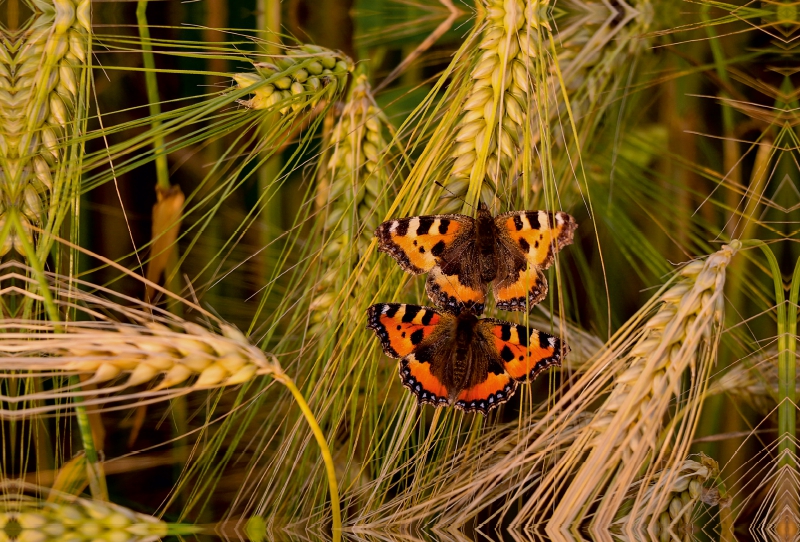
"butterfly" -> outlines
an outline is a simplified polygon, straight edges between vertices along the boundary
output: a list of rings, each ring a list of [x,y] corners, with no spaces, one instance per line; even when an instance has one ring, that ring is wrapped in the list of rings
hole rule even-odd
[[[381,303],[369,307],[367,328],[372,329],[380,339],[385,354],[392,358],[400,358],[400,375],[403,385],[416,396],[419,404],[431,404],[435,406],[452,405],[464,411],[479,411],[485,415],[496,406],[505,402],[515,393],[518,382],[532,380],[550,366],[559,365],[570,349],[558,338],[531,328],[498,320],[478,317],[470,311],[462,311],[457,314],[417,305],[393,303]]]
[[[420,216],[392,220],[382,223],[374,233],[379,241],[379,250],[392,256],[404,270],[415,275],[427,272],[426,293],[436,305],[457,313],[464,309],[480,314],[484,310],[488,283],[492,281],[497,308],[504,310],[525,310],[542,301],[547,293],[547,281],[542,271],[552,264],[555,252],[572,243],[577,224],[572,216],[563,212],[529,211],[515,211],[493,217],[485,205],[480,203],[476,218],[457,214]]]

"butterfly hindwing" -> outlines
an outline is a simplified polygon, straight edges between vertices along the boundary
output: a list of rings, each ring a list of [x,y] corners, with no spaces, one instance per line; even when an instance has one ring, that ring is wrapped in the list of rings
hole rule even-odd
[[[520,325],[491,319],[485,319],[480,323],[485,326],[482,330],[487,337],[491,335],[494,344],[494,348],[502,361],[503,368],[507,371],[509,375],[518,381],[534,380],[543,370],[555,365],[560,366],[563,358],[570,350],[559,338],[537,330]]]
[[[456,407],[465,411],[479,411],[485,415],[492,409],[510,399],[515,392],[517,383],[502,366],[497,359],[490,359],[485,377],[480,381],[465,389],[460,392],[455,403]]]
[[[542,271],[536,266],[529,264],[525,256],[517,249],[506,242],[500,241],[498,245],[498,273],[493,285],[493,290],[497,308],[504,310],[529,310],[544,299],[548,290],[547,281]]]
[[[487,289],[476,270],[470,268],[474,260],[468,256],[464,258],[447,263],[445,267],[435,266],[429,273],[426,283],[426,293],[435,304],[457,313],[463,310],[471,311],[476,314],[481,314],[484,309]]]
[[[454,317],[446,313],[441,313],[431,308],[407,304],[385,303],[371,306],[368,310],[368,328],[373,330],[379,337],[386,355],[393,358],[400,358],[400,375],[403,385],[417,397],[419,403],[425,403],[437,406],[449,404],[448,391],[440,379],[441,363],[446,363],[439,351],[439,347]]]
[[[474,219],[464,215],[449,214],[409,217],[384,222],[377,229],[375,234],[379,241],[378,249],[391,255],[405,271],[415,274],[420,274],[429,271],[442,261],[441,257],[456,244],[472,237]]]
[[[401,359],[400,366],[400,375],[403,386],[410,390],[417,398],[418,404],[431,404],[435,406],[441,406],[449,404],[448,395],[448,391],[439,379],[432,372],[432,366],[430,362],[418,360],[415,354],[412,353]]]
[[[411,354],[423,340],[434,332],[441,317],[434,309],[413,305],[394,303],[385,303],[371,306],[368,310],[368,322],[367,327],[375,332],[381,341],[383,349],[387,356],[394,358],[399,358]]]
[[[528,310],[543,300],[548,292],[547,281],[542,271],[552,264],[555,252],[572,243],[574,231],[577,225],[571,216],[562,212],[552,213],[544,211],[520,211],[498,215],[495,220],[498,231],[497,253],[498,257],[498,273],[493,285],[497,307],[503,310]]]

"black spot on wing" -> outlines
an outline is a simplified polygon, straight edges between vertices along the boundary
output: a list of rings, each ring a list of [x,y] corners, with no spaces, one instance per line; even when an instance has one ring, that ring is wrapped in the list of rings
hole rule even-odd
[[[429,234],[432,226],[435,220],[434,218],[427,216],[419,217],[419,224],[417,230],[417,235]]]
[[[424,336],[424,330],[421,328],[411,333],[410,338],[410,340],[413,345],[417,345],[423,340]]]
[[[431,310],[427,310],[423,316],[421,320],[422,324],[427,326],[428,325],[429,325],[435,313]]]
[[[509,362],[513,360],[515,356],[511,350],[508,346],[509,345],[504,345],[504,346],[500,353],[501,357],[504,361]]]
[[[524,347],[528,347],[528,336],[529,332],[528,329],[523,326],[518,326],[517,328],[519,344]]]
[[[399,304],[387,304],[388,309],[383,313],[389,318],[393,318],[395,315],[399,310],[401,305]]]
[[[519,231],[523,229],[523,223],[520,216],[516,214],[513,218],[514,224],[517,231]]]
[[[406,236],[408,232],[409,220],[405,219],[403,220],[398,220],[396,230],[395,228],[394,234],[400,236]]]
[[[504,373],[505,372],[503,368],[495,360],[491,360],[488,368],[489,372],[494,374],[495,375],[500,375]]]
[[[530,248],[530,247],[529,243],[523,238],[519,238],[518,242],[521,248],[525,253],[529,252]],[[538,246],[538,241],[537,244]]]
[[[405,312],[400,320],[405,323],[409,323],[413,321],[416,316],[422,308],[418,306],[410,305],[405,305]]]
[[[418,249],[421,254],[424,254],[426,251],[424,247],[419,247],[419,249]]]
[[[540,229],[539,212],[528,212],[527,215],[528,220],[532,229]]]
[[[440,241],[435,244],[431,249],[431,254],[436,257],[441,256],[444,251],[446,245],[445,245],[444,241]]]
[[[448,219],[440,219],[439,230],[439,234],[443,235],[447,233],[450,224],[450,220]]]
[[[501,340],[505,341],[509,341],[511,337],[511,326],[506,324],[502,325],[501,326]]]
[[[550,343],[549,340],[551,336],[543,332],[539,332],[538,336],[539,346],[543,348],[545,348],[550,347]]]
[[[433,360],[434,350],[432,346],[428,346],[426,347],[422,347],[414,352],[414,356],[417,361],[421,363],[429,363]]]

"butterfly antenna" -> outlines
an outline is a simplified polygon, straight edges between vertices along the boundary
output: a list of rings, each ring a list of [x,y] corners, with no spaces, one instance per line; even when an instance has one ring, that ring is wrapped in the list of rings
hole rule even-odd
[[[451,195],[456,199],[460,200],[465,204],[469,206],[474,212],[475,210],[474,206],[470,204],[461,196],[457,194],[456,194],[450,190],[441,183],[438,181],[434,181],[435,184],[439,186]]]

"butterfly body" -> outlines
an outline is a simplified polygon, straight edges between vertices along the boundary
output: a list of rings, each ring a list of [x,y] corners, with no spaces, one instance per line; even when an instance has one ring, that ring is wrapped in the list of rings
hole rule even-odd
[[[388,221],[380,225],[375,233],[379,240],[379,249],[395,258],[404,270],[413,274],[429,273],[425,290],[434,303],[456,313],[465,310],[480,314],[484,309],[488,283],[493,283],[497,307],[506,310],[524,310],[540,302],[547,294],[547,283],[542,271],[551,265],[555,252],[572,242],[574,229],[578,226],[571,216],[564,212],[526,211],[511,212],[493,217],[482,203],[475,218],[455,214],[412,217]]]
[[[492,319],[482,319],[467,310],[456,314],[427,307],[406,304],[386,303],[374,305],[368,309],[368,327],[378,334],[387,357],[400,358],[400,375],[403,385],[415,394],[419,403],[437,406],[450,405],[466,411],[479,411],[485,414],[494,407],[508,400],[514,393],[519,382],[533,379],[550,366],[559,364],[568,350],[557,337],[518,325]]]

